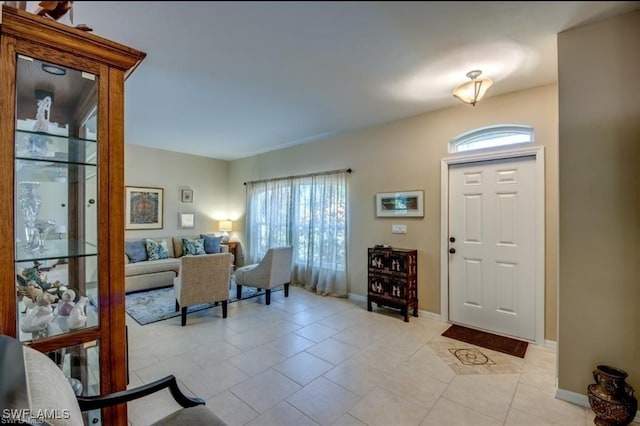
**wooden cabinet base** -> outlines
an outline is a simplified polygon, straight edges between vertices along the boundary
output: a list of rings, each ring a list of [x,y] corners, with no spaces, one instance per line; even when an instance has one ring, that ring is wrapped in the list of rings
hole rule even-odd
[[[376,303],[377,307],[389,307],[399,309],[404,318],[404,322],[409,322],[409,311],[412,310],[412,316],[418,317],[418,301],[417,299],[413,302],[409,304],[387,300],[376,296],[368,295],[367,300],[367,307],[368,311],[372,311],[372,303]]]

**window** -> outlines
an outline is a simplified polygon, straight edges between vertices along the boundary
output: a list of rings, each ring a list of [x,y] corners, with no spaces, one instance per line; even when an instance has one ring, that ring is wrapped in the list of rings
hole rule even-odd
[[[293,275],[294,281],[321,294],[346,295],[346,170],[321,174],[247,183],[247,208],[246,221],[248,253],[247,260],[251,263],[257,263],[266,253],[270,247],[289,245],[294,247],[294,264]]]
[[[460,135],[453,139],[449,144],[449,152],[453,153],[488,148],[524,143],[534,143],[534,131],[532,127],[520,125],[497,125],[473,130]]]

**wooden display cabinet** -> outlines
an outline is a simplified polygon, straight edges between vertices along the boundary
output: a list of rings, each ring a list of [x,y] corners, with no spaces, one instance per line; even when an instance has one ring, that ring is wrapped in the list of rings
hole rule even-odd
[[[412,316],[417,317],[418,302],[417,287],[417,251],[408,249],[375,247],[368,249],[368,278],[367,307],[368,311],[372,311],[372,301],[381,306],[387,306],[401,310],[405,322],[409,321],[408,315],[409,309],[413,309]]]
[[[145,57],[145,53],[42,17],[3,4],[0,31],[0,233],[3,237],[0,241],[0,333],[20,339],[24,344],[48,354],[73,381],[76,391],[88,396],[125,390],[127,386],[124,267],[124,87],[125,79]],[[127,425],[126,404],[101,412],[85,413],[86,424]]]

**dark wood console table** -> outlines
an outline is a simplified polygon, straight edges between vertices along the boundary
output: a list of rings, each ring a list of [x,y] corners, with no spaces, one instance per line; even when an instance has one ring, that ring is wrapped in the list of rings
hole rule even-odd
[[[234,268],[235,269],[237,262],[237,252],[238,244],[240,243],[236,242],[226,241],[227,242],[222,242],[220,243],[229,247],[229,251],[233,256],[233,264],[232,264]]]

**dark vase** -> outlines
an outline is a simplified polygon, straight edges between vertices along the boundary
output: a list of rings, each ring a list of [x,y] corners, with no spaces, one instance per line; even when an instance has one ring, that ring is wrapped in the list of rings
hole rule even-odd
[[[630,424],[635,416],[637,408],[637,400],[633,395],[635,390],[624,380],[629,376],[625,371],[614,367],[599,364],[593,372],[594,379],[596,383],[588,385],[588,397],[590,405],[596,415],[594,423],[600,426],[622,426]]]

